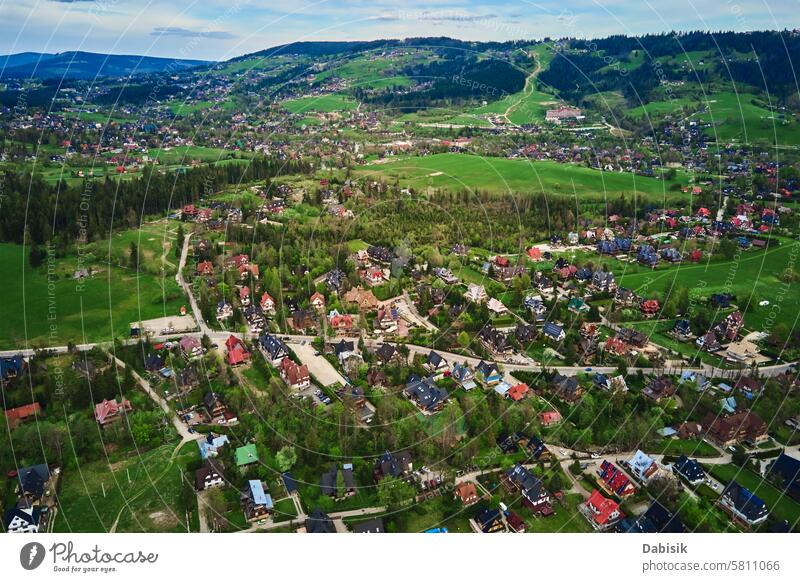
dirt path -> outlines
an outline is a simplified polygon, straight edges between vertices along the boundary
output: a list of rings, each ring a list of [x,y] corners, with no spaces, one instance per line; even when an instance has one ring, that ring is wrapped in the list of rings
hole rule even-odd
[[[509,105],[503,115],[503,117],[509,125],[518,125],[511,121],[509,117],[510,113],[524,101],[533,92],[533,81],[543,69],[540,61],[533,52],[526,54],[535,62],[535,67],[531,74],[527,76],[523,90],[523,94],[520,98]]]

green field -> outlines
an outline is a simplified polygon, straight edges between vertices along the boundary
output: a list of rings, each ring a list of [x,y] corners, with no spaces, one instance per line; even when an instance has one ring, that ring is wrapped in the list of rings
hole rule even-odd
[[[483,190],[498,194],[510,192],[578,195],[582,198],[618,197],[621,193],[644,196],[650,198],[684,198],[686,194],[671,192],[668,188],[671,182],[624,173],[610,173],[572,164],[564,164],[548,161],[533,161],[483,157],[467,154],[448,153],[421,157],[399,157],[387,163],[374,163],[361,167],[357,172],[369,176],[381,175],[391,180],[399,177],[401,184],[420,189],[430,187],[455,191],[466,190]]]
[[[71,277],[78,265],[75,257],[55,258],[53,278],[48,282],[47,263],[35,270],[30,266],[21,246],[4,243],[0,245],[0,262],[6,275],[5,289],[6,299],[0,306],[0,317],[3,321],[0,343],[4,349],[52,345],[65,345],[70,341],[81,343],[85,341],[112,341],[115,337],[128,336],[129,322],[178,314],[180,306],[186,304],[182,292],[172,276],[163,277],[163,291],[158,277],[143,273],[137,274],[129,269],[115,266],[101,267],[99,272],[80,284]]]
[[[732,464],[725,465],[713,465],[707,466],[707,470],[716,478],[726,484],[733,480],[748,489],[766,503],[771,515],[781,520],[788,520],[790,524],[796,525],[800,520],[800,504],[780,491],[751,471]]]
[[[800,285],[784,285],[780,278],[781,273],[794,260],[792,247],[799,243],[787,243],[763,252],[750,250],[742,253],[740,259],[707,264],[683,264],[661,270],[631,274],[621,274],[619,285],[631,288],[641,294],[651,291],[663,292],[669,285],[688,287],[691,294],[699,294],[709,298],[713,293],[724,292],[733,293],[744,302],[754,291],[759,301],[766,300],[773,304],[780,303],[780,313],[797,313],[800,309]],[[745,323],[748,329],[759,330],[769,317],[772,307],[760,307],[756,305],[746,314]]]
[[[183,494],[184,464],[196,457],[196,447],[186,445],[172,461],[171,456],[174,446],[166,445],[139,455],[134,452],[120,460],[94,462],[64,469],[59,494],[59,507],[54,526],[54,532],[109,532],[116,524],[116,532],[174,532],[187,531],[186,520],[187,510],[196,514],[196,505],[187,506]]]
[[[355,110],[357,106],[357,102],[352,99],[340,94],[330,94],[326,95],[300,98],[283,102],[281,105],[291,113],[300,114],[312,112],[321,112],[348,111]]]

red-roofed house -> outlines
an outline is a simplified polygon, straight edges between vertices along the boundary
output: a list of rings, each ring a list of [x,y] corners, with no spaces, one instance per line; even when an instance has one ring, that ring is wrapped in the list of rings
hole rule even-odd
[[[649,299],[642,302],[640,306],[641,312],[647,317],[654,317],[658,312],[660,308],[659,302],[654,299]]]
[[[542,258],[542,254],[541,250],[537,247],[533,247],[528,250],[528,256],[531,260],[536,261],[540,261]]]
[[[529,394],[530,390],[527,384],[521,383],[511,387],[506,394],[507,397],[515,401],[521,400]]]
[[[595,488],[585,504],[581,506],[581,511],[590,523],[595,529],[602,530],[606,529],[620,519],[623,515],[615,501],[606,498]]]
[[[332,328],[338,332],[348,332],[352,330],[354,323],[353,316],[349,314],[340,314],[334,311],[329,318],[329,322]]]
[[[269,294],[265,292],[262,296],[260,300],[260,304],[262,311],[267,312],[275,312],[275,302],[273,298]]]
[[[320,292],[315,292],[310,299],[310,303],[314,308],[319,309],[325,309],[325,298]]]
[[[207,260],[201,262],[197,264],[197,274],[202,276],[213,275],[214,271],[213,263]]]
[[[232,366],[236,366],[246,362],[250,359],[250,354],[243,341],[234,335],[230,335],[226,342],[227,358],[228,364]]]
[[[299,365],[291,360],[286,356],[282,361],[280,367],[280,373],[282,378],[291,388],[300,389],[307,388],[310,384],[310,377],[308,369],[306,365]]]
[[[31,418],[42,414],[42,410],[38,402],[33,402],[35,403],[25,405],[7,410],[5,411],[8,427],[12,430],[21,423]]]
[[[120,419],[126,413],[132,410],[131,404],[128,400],[123,398],[121,404],[117,403],[116,399],[110,401],[105,399],[95,406],[95,418],[97,423],[101,426],[105,426]]]
[[[562,418],[559,411],[547,411],[540,413],[540,421],[544,427],[550,426],[558,424],[562,421]]]

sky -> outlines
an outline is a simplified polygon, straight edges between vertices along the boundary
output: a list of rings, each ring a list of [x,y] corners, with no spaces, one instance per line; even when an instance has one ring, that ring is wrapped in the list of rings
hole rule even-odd
[[[748,30],[800,28],[799,0],[355,0],[142,0],[135,2],[120,0],[0,0],[0,55],[29,51],[50,53],[77,50],[93,52],[217,60],[224,60],[292,41],[307,40],[364,40],[426,36],[447,36],[468,40],[508,40],[568,37],[593,38],[616,34],[637,34],[678,30]]]

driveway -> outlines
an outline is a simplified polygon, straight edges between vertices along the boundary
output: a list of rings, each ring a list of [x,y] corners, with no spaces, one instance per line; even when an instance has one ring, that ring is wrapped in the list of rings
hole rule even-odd
[[[347,383],[343,376],[321,355],[315,355],[316,349],[309,343],[299,343],[290,343],[291,348],[303,364],[307,365],[310,373],[321,385],[325,387],[338,384],[344,387]]]

